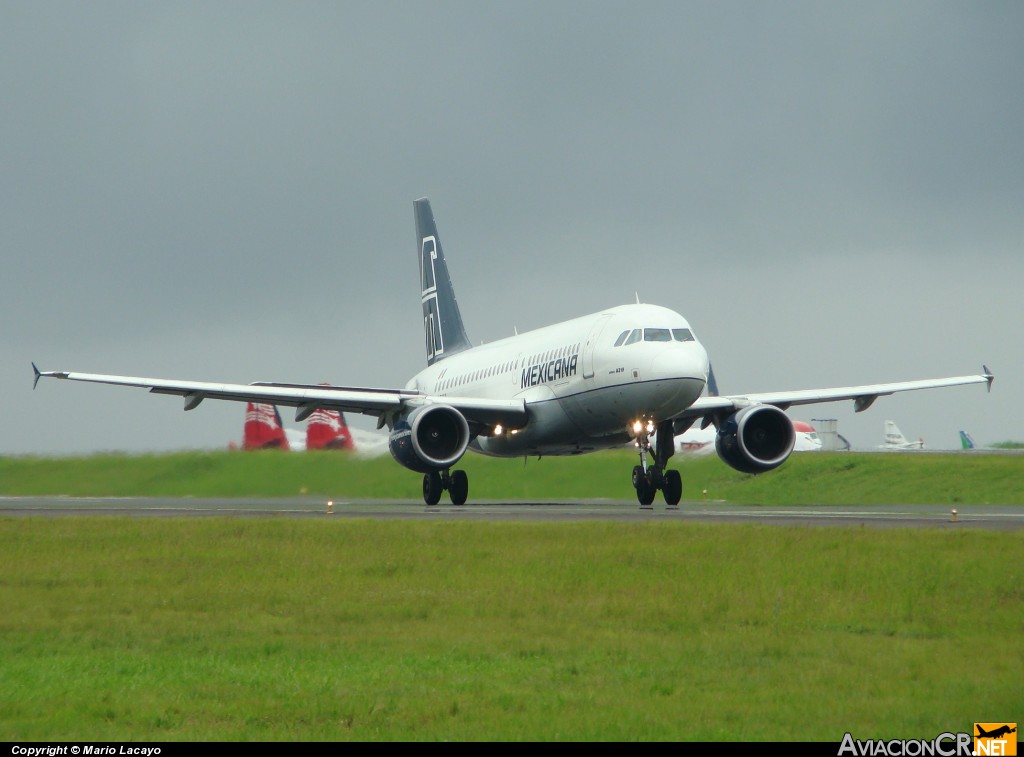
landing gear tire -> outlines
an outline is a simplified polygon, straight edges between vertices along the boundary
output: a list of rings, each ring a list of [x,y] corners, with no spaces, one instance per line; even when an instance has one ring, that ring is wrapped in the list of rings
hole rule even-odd
[[[465,504],[468,496],[468,476],[463,470],[456,470],[451,475],[449,486],[449,492],[452,504],[458,506]]]
[[[425,502],[429,507],[438,504],[443,490],[443,486],[440,474],[436,470],[423,475],[423,497]]]
[[[657,440],[658,444],[656,448],[651,448],[651,424],[647,423],[647,433],[640,432],[635,441],[640,457],[640,465],[634,466],[632,473],[632,480],[641,509],[650,509],[658,491],[662,491],[668,509],[676,509],[682,495],[682,480],[678,471],[667,469],[668,458],[673,454],[673,424],[670,420],[658,424]],[[648,456],[653,454],[654,460],[648,465]]]
[[[636,489],[637,493],[637,497],[641,507],[648,507],[652,505],[655,497],[656,490],[653,484],[644,475],[639,481]]]
[[[663,494],[667,506],[673,507],[677,506],[681,498],[682,492],[682,483],[680,473],[676,470],[669,470],[664,473]]]

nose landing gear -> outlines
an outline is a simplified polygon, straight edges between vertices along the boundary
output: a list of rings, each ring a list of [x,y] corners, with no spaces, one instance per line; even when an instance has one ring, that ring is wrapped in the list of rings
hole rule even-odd
[[[667,460],[674,452],[674,445],[671,420],[659,424],[657,436],[657,447],[652,451],[649,433],[641,431],[637,436],[636,441],[640,456],[640,464],[633,468],[632,480],[641,509],[651,509],[657,492],[662,491],[668,510],[676,510],[681,499],[682,491],[682,481],[678,470],[666,470]],[[653,464],[648,465],[647,456],[653,451],[654,458]]]

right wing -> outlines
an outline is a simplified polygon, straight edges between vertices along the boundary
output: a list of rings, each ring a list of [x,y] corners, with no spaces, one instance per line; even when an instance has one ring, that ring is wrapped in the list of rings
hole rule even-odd
[[[698,418],[703,418],[702,427],[706,427],[716,417],[756,404],[770,404],[785,410],[792,406],[846,400],[853,400],[855,412],[861,412],[869,408],[878,397],[906,391],[982,383],[986,383],[990,390],[994,377],[987,366],[983,366],[983,374],[943,378],[834,388],[786,391],[724,396],[707,396],[699,398],[685,411],[674,419],[678,428],[687,427]]]
[[[520,428],[526,424],[527,414],[524,400],[491,400],[474,398],[436,397],[414,390],[364,388],[260,382],[249,384],[217,383],[58,371],[41,371],[33,364],[36,385],[40,378],[52,378],[148,389],[151,393],[183,396],[185,410],[192,410],[205,399],[263,403],[296,407],[296,422],[302,422],[317,409],[329,409],[377,417],[379,429],[401,412],[423,405],[438,403],[452,406],[462,412],[471,424],[478,427],[500,424],[510,428]]]

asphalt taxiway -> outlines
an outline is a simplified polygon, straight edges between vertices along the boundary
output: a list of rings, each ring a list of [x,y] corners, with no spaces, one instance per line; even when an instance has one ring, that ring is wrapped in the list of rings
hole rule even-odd
[[[584,520],[645,521],[680,521],[828,527],[849,526],[1014,530],[1024,528],[1024,507],[1004,505],[840,505],[758,506],[733,504],[720,501],[684,501],[676,508],[668,508],[660,502],[647,509],[630,500],[516,501],[480,501],[458,506],[442,503],[431,507],[418,500],[336,499],[313,497],[277,498],[136,498],[39,496],[35,497],[0,497],[0,516],[48,517],[79,516],[160,517],[255,517],[346,518],[520,521],[575,521]]]

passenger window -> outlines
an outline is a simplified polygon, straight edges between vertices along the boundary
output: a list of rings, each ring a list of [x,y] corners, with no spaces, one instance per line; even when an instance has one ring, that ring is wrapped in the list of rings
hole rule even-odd
[[[617,339],[614,344],[615,347],[621,346],[630,332],[627,330],[622,332]]]
[[[672,332],[674,339],[681,342],[691,341],[695,341],[694,337],[689,329],[673,329]]]
[[[642,331],[639,329],[634,329],[630,334],[626,341],[625,341],[624,345],[629,345],[638,342],[642,337]]]
[[[644,340],[648,342],[670,342],[672,339],[669,329],[665,328],[648,328],[644,330]]]

